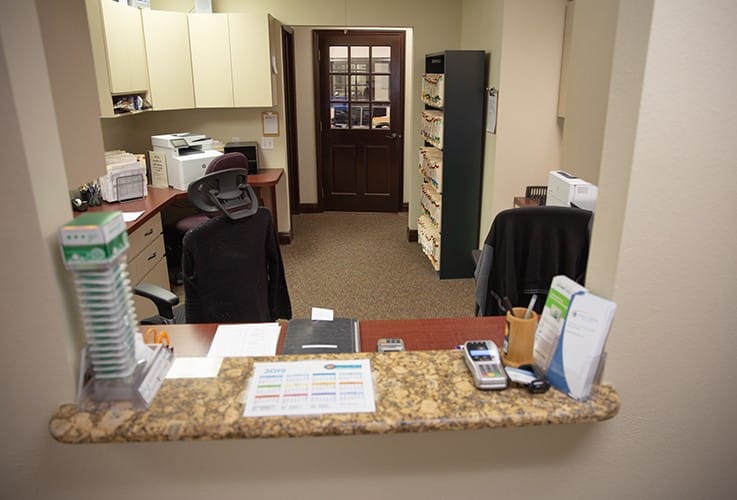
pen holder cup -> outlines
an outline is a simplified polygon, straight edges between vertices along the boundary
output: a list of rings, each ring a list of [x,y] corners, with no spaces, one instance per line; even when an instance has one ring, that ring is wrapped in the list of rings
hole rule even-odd
[[[533,311],[528,319],[523,319],[527,309],[523,307],[513,307],[514,315],[507,311],[506,316],[505,334],[502,352],[502,359],[505,366],[516,367],[527,364],[533,364],[534,360],[533,351],[535,334],[538,322],[538,314]]]

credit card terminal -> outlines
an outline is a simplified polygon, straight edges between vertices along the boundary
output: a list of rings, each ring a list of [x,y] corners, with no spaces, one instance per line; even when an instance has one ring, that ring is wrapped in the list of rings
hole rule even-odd
[[[507,386],[507,377],[500,356],[498,349],[494,342],[487,340],[478,340],[474,341],[467,341],[464,345],[464,359],[473,377],[475,386],[480,389],[505,389]]]
[[[397,352],[404,351],[405,349],[403,340],[400,338],[379,338],[377,342],[377,352]]]

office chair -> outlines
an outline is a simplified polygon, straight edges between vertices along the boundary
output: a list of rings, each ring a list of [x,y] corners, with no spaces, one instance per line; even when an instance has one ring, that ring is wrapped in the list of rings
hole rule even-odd
[[[593,212],[571,207],[546,206],[515,208],[502,211],[495,218],[483,246],[475,272],[476,284],[475,295],[477,316],[501,315],[507,313],[502,299],[507,296],[514,307],[526,307],[533,294],[538,296],[533,310],[541,313],[553,276],[565,275],[583,285],[587,263]]]
[[[214,158],[209,164],[206,170],[205,175],[222,170],[236,168],[248,168],[248,161],[245,155],[239,152],[229,152]],[[184,217],[176,222],[175,227],[181,239],[187,231],[210,219],[206,214],[196,214],[190,216]]]
[[[189,185],[188,194],[190,201],[206,214],[222,213],[194,227],[185,234],[183,241],[182,270],[184,283],[185,299],[183,306],[179,304],[176,295],[149,284],[136,287],[133,292],[153,300],[159,311],[159,316],[142,320],[142,324],[165,323],[240,323],[274,321],[278,319],[292,319],[291,305],[282,260],[270,210],[259,206],[255,192],[247,183],[247,169],[226,169],[207,174]]]

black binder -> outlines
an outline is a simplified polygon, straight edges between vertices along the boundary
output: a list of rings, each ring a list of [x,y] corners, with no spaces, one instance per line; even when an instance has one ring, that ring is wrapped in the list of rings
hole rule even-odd
[[[282,354],[300,354],[347,353],[360,352],[360,332],[358,320],[350,318],[336,318],[332,321],[326,320],[296,319],[289,320],[283,346]]]

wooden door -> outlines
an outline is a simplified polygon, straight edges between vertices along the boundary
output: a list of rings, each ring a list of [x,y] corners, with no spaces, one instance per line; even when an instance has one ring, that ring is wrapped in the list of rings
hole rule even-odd
[[[323,210],[393,212],[399,211],[402,199],[403,116],[404,58],[404,32],[356,31],[315,31],[315,42],[317,67],[318,151],[318,170]]]

